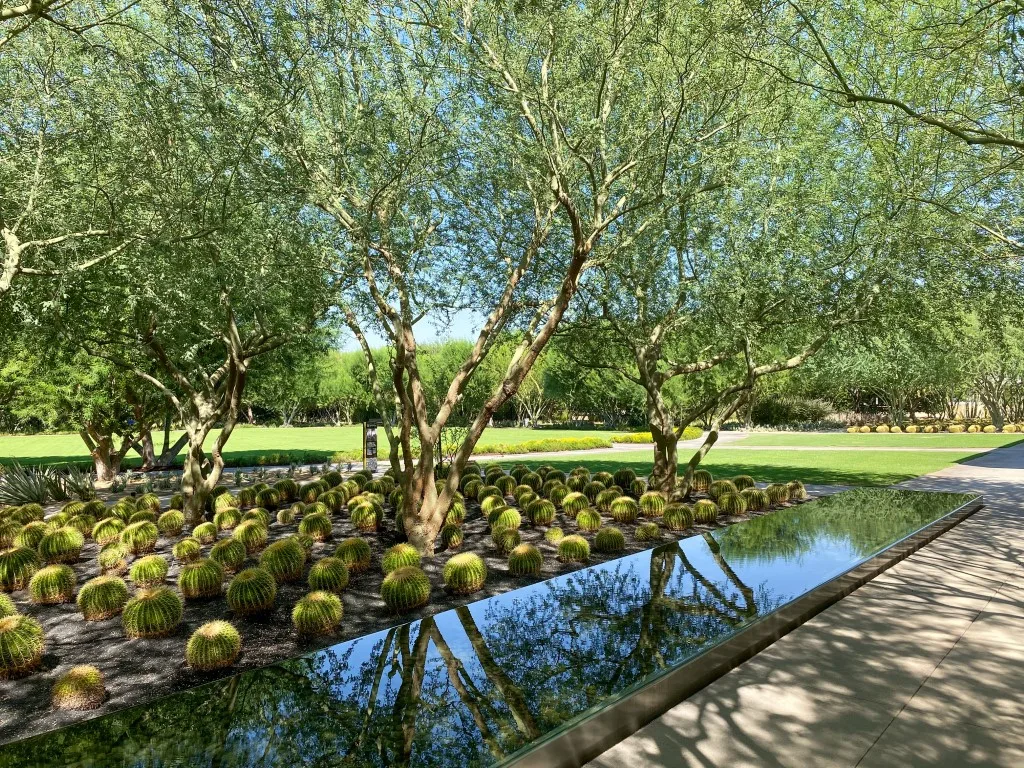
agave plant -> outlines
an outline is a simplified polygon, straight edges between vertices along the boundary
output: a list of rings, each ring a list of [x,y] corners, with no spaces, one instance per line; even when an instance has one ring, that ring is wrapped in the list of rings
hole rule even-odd
[[[88,471],[84,471],[75,465],[67,465],[63,474],[63,482],[64,488],[67,494],[83,501],[88,501],[96,498],[96,492],[92,473]]]
[[[37,468],[25,468],[16,462],[4,467],[0,476],[0,504],[16,506],[29,503],[46,504],[52,496],[52,480],[48,476],[47,469]]]

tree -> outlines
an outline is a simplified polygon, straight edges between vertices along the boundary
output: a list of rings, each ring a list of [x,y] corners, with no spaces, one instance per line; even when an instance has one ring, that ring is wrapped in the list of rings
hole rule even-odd
[[[330,349],[326,354],[317,360],[317,385],[315,398],[317,407],[325,411],[334,425],[351,424],[359,411],[365,411],[373,408],[373,397],[367,382],[368,374],[362,352],[349,352],[343,353]]]

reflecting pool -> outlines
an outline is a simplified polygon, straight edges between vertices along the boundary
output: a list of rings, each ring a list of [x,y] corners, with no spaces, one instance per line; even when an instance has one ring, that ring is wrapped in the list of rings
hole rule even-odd
[[[295,766],[459,766],[495,764],[614,697],[692,659],[755,619],[795,599],[968,502],[971,496],[889,490],[858,490],[827,497],[576,572],[391,629],[0,748],[0,766],[206,766],[224,768]]]

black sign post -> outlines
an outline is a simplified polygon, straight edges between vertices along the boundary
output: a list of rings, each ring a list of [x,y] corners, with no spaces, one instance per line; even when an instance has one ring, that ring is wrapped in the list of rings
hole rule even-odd
[[[374,473],[377,469],[377,427],[381,422],[376,419],[371,419],[363,423],[363,467]]]

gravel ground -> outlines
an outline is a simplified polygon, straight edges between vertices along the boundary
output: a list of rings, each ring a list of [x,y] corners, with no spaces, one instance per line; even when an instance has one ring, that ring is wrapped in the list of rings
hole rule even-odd
[[[41,671],[20,679],[0,682],[0,743],[10,742],[141,703],[247,669],[259,667],[320,648],[434,614],[587,566],[562,564],[555,559],[556,545],[544,541],[544,528],[522,527],[522,542],[536,544],[544,555],[543,573],[536,579],[515,578],[508,571],[506,558],[497,554],[477,505],[470,503],[464,528],[466,535],[461,551],[475,552],[485,559],[489,572],[484,590],[468,596],[450,595],[443,587],[441,571],[451,553],[441,553],[422,564],[434,585],[429,605],[418,611],[400,616],[391,615],[378,596],[383,576],[379,567],[381,552],[399,540],[393,529],[385,529],[376,534],[364,535],[373,548],[373,567],[363,574],[353,575],[342,597],[344,605],[343,623],[337,634],[299,643],[291,623],[291,611],[296,601],[308,591],[305,582],[280,585],[274,613],[260,619],[234,617],[223,597],[204,601],[186,601],[183,623],[173,635],[157,639],[126,639],[120,617],[98,622],[84,622],[74,603],[52,606],[32,605],[26,590],[11,594],[20,611],[38,619],[46,631],[46,648]],[[243,637],[243,654],[232,669],[210,673],[196,673],[183,662],[186,640],[201,624],[214,619],[232,620]],[[94,664],[105,674],[108,696],[101,708],[88,712],[63,712],[50,708],[50,689],[58,677],[76,664]],[[635,525],[619,524],[604,515],[606,523],[620,528],[626,537],[626,550],[613,556],[592,552],[592,565],[710,530],[709,526],[695,526],[683,532],[662,531],[661,542],[639,543],[634,538]],[[332,552],[341,539],[358,534],[343,513],[335,516],[332,540],[315,545],[307,566]],[[88,539],[76,566],[79,585],[99,574],[96,543]],[[171,562],[166,585],[175,586],[179,569],[170,552],[175,540],[161,537],[155,550]],[[286,527],[273,522],[270,528],[270,541],[296,533],[299,517]],[[567,533],[580,533],[573,521],[559,514],[555,522]],[[747,515],[719,519],[719,527],[751,518]],[[593,545],[594,533],[582,533]],[[207,555],[212,545],[204,545],[202,554]],[[242,568],[258,563],[252,557]]]

